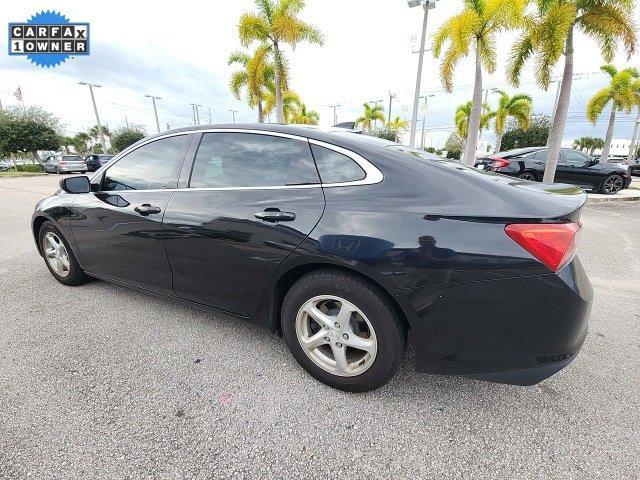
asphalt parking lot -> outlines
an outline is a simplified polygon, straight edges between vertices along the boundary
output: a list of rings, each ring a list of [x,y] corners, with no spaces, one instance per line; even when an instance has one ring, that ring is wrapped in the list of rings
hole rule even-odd
[[[460,378],[414,373],[411,347],[403,368],[390,384],[370,394],[350,394],[330,389],[309,377],[292,358],[283,340],[264,329],[228,316],[207,313],[99,281],[78,288],[64,287],[55,281],[36,252],[28,224],[35,201],[55,191],[58,176],[0,179],[0,478],[365,478],[640,478],[640,202],[594,204],[585,206],[579,255],[595,287],[595,300],[587,341],[576,361],[554,377],[533,387],[504,386]]]

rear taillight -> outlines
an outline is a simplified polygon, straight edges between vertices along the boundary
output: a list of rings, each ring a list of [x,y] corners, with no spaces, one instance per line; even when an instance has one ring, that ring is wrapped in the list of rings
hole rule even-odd
[[[556,272],[573,258],[578,234],[581,228],[581,223],[573,222],[574,223],[550,224],[510,224],[505,227],[506,234],[551,270]]]
[[[509,165],[509,161],[504,159],[499,158],[495,158],[497,159],[494,159],[492,165],[490,166],[494,169],[497,169],[506,167]]]

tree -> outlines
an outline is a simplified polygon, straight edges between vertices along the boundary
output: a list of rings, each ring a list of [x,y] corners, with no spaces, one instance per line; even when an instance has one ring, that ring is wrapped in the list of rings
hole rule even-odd
[[[93,125],[89,130],[89,136],[93,139],[97,141],[99,140],[100,134],[100,130],[97,125]],[[102,133],[105,137],[110,138],[111,134],[107,126],[106,125],[102,125],[101,127]]]
[[[371,131],[372,123],[378,120],[384,122],[384,107],[380,105],[376,105],[372,106],[368,103],[363,103],[364,110],[363,115],[356,119],[355,125],[362,125],[364,131]]]
[[[89,149],[88,144],[91,138],[90,135],[84,132],[78,132],[75,136],[71,138],[74,150],[77,154],[84,155],[88,153]]]
[[[398,115],[394,119],[387,123],[387,128],[394,133],[393,141],[398,142],[398,134],[400,130],[404,130],[408,128],[409,124],[407,120],[401,119]]]
[[[443,56],[440,67],[442,80],[446,90],[450,92],[453,87],[454,70],[459,61],[470,54],[470,48],[474,48],[475,62],[475,74],[473,100],[467,129],[464,158],[465,163],[470,166],[474,166],[478,134],[480,129],[483,103],[482,98],[482,66],[491,74],[496,70],[496,51],[495,34],[501,31],[510,30],[520,26],[528,0],[465,0],[463,11],[446,21],[436,34],[433,49],[435,57]],[[445,52],[443,52],[444,44],[448,44]]]
[[[37,107],[24,108],[20,107],[14,107],[0,113],[0,153],[9,154],[31,153],[33,160],[39,160],[37,150],[59,150],[61,143],[61,125],[59,120],[56,116]]]
[[[287,90],[283,85],[283,79],[286,78],[287,64],[280,46],[288,44],[295,48],[297,44],[304,41],[322,45],[323,41],[322,36],[317,28],[299,19],[298,16],[304,7],[304,0],[256,0],[257,13],[246,13],[241,16],[238,27],[238,31],[241,43],[246,47],[254,41],[265,43],[273,48],[274,61],[275,99],[276,118],[278,123],[284,123],[285,119],[283,100],[283,94]]]
[[[634,107],[638,104],[638,94],[640,91],[640,72],[634,68],[629,68],[619,71],[612,65],[605,65],[600,68],[611,77],[610,85],[598,91],[588,102],[586,112],[588,120],[595,124],[598,118],[603,111],[607,104],[611,103],[611,111],[603,151],[600,159],[600,163],[605,163],[608,161],[609,153],[614,132],[615,119],[617,111],[624,111],[629,114]]]
[[[444,148],[447,152],[447,158],[458,159],[461,157],[462,151],[464,147],[464,143],[463,140],[457,132],[453,132],[449,137],[446,142]]]
[[[301,103],[297,111],[293,113],[291,119],[291,123],[298,124],[303,124],[318,125],[319,121],[319,115],[317,111],[311,110],[307,110],[306,104]]]
[[[469,128],[471,116],[473,112],[473,101],[468,102],[458,106],[455,112],[454,121],[458,135],[462,141],[463,145],[464,155],[467,155],[465,146],[469,136]],[[483,129],[488,127],[490,120],[493,115],[488,104],[485,103],[481,106],[483,111],[480,116],[480,122],[474,137],[477,141],[478,132]],[[471,156],[475,162],[475,146],[474,148],[474,152]],[[466,164],[466,157],[464,157]]]
[[[127,127],[122,127],[114,132],[111,141],[113,148],[118,152],[123,150],[129,146],[141,140],[146,136],[146,132],[142,127],[136,126],[129,126]]]
[[[275,72],[273,63],[269,59],[269,53],[271,49],[269,45],[263,44],[255,50],[252,57],[245,53],[237,51],[231,54],[228,60],[228,65],[238,64],[243,68],[231,74],[230,87],[235,97],[239,100],[241,99],[241,90],[246,87],[248,104],[252,108],[257,107],[258,111],[258,123],[264,123],[264,113],[263,108],[265,97],[269,90],[276,90],[273,85]],[[285,75],[281,80],[282,85],[287,89],[287,79]]]
[[[496,143],[495,152],[501,151],[502,140],[507,123],[510,117],[514,119],[522,130],[526,131],[530,127],[533,108],[532,99],[530,95],[519,93],[511,97],[504,91],[500,90],[496,90],[500,96],[497,109],[493,112],[494,122],[494,127],[496,135]]]
[[[517,148],[540,146],[546,146],[551,126],[551,121],[549,117],[545,115],[533,114],[530,125],[527,130],[523,130],[513,118],[508,123],[507,130],[503,137],[502,141],[501,150],[505,151]]]
[[[537,82],[546,91],[549,87],[554,66],[564,54],[564,67],[554,120],[548,140],[549,153],[543,180],[547,183],[553,182],[564,133],[572,86],[574,45],[573,39],[575,28],[597,40],[603,57],[607,63],[612,61],[620,39],[629,58],[634,53],[637,41],[632,12],[635,0],[535,0],[535,13],[524,20],[522,34],[513,46],[507,70],[509,79],[513,85],[518,86],[523,66],[531,57],[535,57],[536,63],[535,73]]]
[[[284,123],[292,123],[293,116],[299,109],[302,104],[302,102],[298,94],[292,91],[285,91],[282,96],[282,104],[284,116]],[[275,86],[274,89],[265,94],[265,101],[264,114],[267,115],[271,113],[276,107],[276,99]]]

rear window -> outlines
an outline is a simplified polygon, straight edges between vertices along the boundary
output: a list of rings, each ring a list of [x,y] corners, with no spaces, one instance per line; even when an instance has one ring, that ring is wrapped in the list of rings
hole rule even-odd
[[[313,154],[322,183],[328,184],[331,183],[340,183],[357,181],[364,179],[366,175],[364,171],[354,160],[347,156],[335,151],[315,144],[311,144]]]
[[[63,156],[62,159],[64,161],[70,161],[68,162],[75,161],[83,161],[83,159],[81,157],[77,156]]]

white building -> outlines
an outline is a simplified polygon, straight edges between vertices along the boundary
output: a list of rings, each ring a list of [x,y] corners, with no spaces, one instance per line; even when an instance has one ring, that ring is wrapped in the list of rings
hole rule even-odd
[[[612,157],[626,158],[628,156],[631,146],[631,139],[616,139],[612,139],[610,151],[609,156]],[[574,141],[573,139],[563,141],[562,148],[572,148]],[[602,149],[597,149],[592,153],[597,156],[602,154]]]

